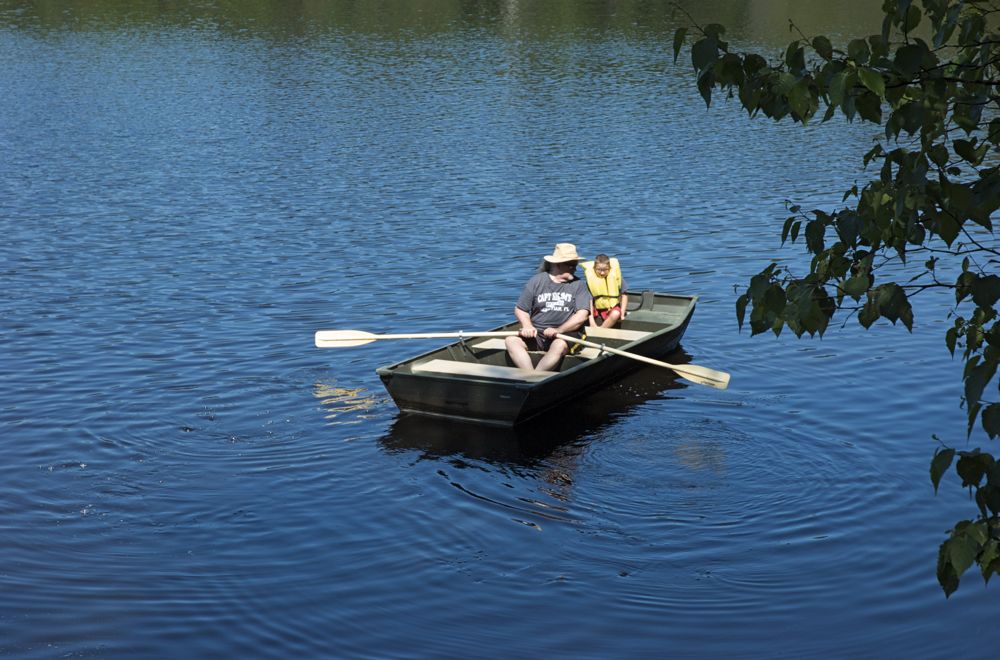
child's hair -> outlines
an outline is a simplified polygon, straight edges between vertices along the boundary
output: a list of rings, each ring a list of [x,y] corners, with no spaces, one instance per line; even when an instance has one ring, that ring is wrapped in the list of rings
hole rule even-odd
[[[596,256],[594,261],[596,266],[598,264],[610,263],[610,259],[608,255],[601,253]]]

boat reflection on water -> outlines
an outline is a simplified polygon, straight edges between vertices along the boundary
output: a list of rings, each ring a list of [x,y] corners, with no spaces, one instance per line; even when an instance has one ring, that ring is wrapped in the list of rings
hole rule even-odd
[[[414,414],[400,414],[389,430],[379,441],[386,451],[420,451],[428,458],[458,456],[492,462],[528,464],[547,457],[556,449],[588,438],[615,424],[621,418],[649,401],[671,398],[670,391],[689,387],[670,370],[654,367],[645,367],[614,382],[591,394],[570,402],[514,428],[500,428]],[[675,364],[690,364],[690,356],[680,348],[664,360]]]
[[[331,424],[358,423],[370,417],[369,413],[378,406],[379,400],[376,396],[364,388],[345,388],[325,383],[315,383],[313,387],[313,395],[319,400],[325,411],[325,419]]]

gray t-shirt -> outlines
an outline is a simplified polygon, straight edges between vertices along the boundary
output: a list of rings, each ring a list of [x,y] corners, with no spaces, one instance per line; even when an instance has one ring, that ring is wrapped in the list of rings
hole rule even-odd
[[[516,304],[517,308],[529,313],[534,326],[540,331],[550,327],[558,327],[570,318],[577,310],[590,310],[591,302],[591,295],[585,281],[576,277],[571,282],[561,283],[554,283],[546,271],[535,275],[527,282]]]

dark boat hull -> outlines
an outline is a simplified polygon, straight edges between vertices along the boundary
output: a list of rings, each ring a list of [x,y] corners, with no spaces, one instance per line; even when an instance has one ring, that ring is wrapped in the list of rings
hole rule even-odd
[[[490,377],[474,374],[429,373],[420,369],[422,365],[447,361],[457,367],[481,365],[510,366],[505,351],[497,349],[495,342],[488,350],[468,341],[459,341],[398,363],[380,368],[376,371],[398,407],[405,412],[506,427],[518,425],[567,401],[582,396],[643,366],[641,362],[609,353],[586,357],[566,356],[558,373],[537,382],[525,382],[516,378]],[[694,311],[696,297],[645,292],[641,294],[630,293],[629,313],[621,325],[622,335],[648,333],[641,337],[605,338],[587,340],[659,360],[674,351],[678,346]],[[517,323],[498,327],[494,331],[517,330]]]

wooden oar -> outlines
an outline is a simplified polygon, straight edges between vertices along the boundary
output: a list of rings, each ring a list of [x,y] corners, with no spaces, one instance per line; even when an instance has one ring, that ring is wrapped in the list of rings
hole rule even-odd
[[[397,334],[375,334],[363,331],[349,330],[322,330],[315,333],[315,346],[322,348],[338,348],[364,345],[379,340],[412,339],[430,339],[500,337],[505,337],[517,335],[516,331],[488,332],[457,332],[435,333]]]
[[[664,362],[626,351],[587,341],[563,334],[556,334],[557,337],[566,341],[601,350],[617,355],[672,370],[682,377],[692,382],[720,389],[727,389],[730,379],[730,374],[697,365],[676,365]]]

